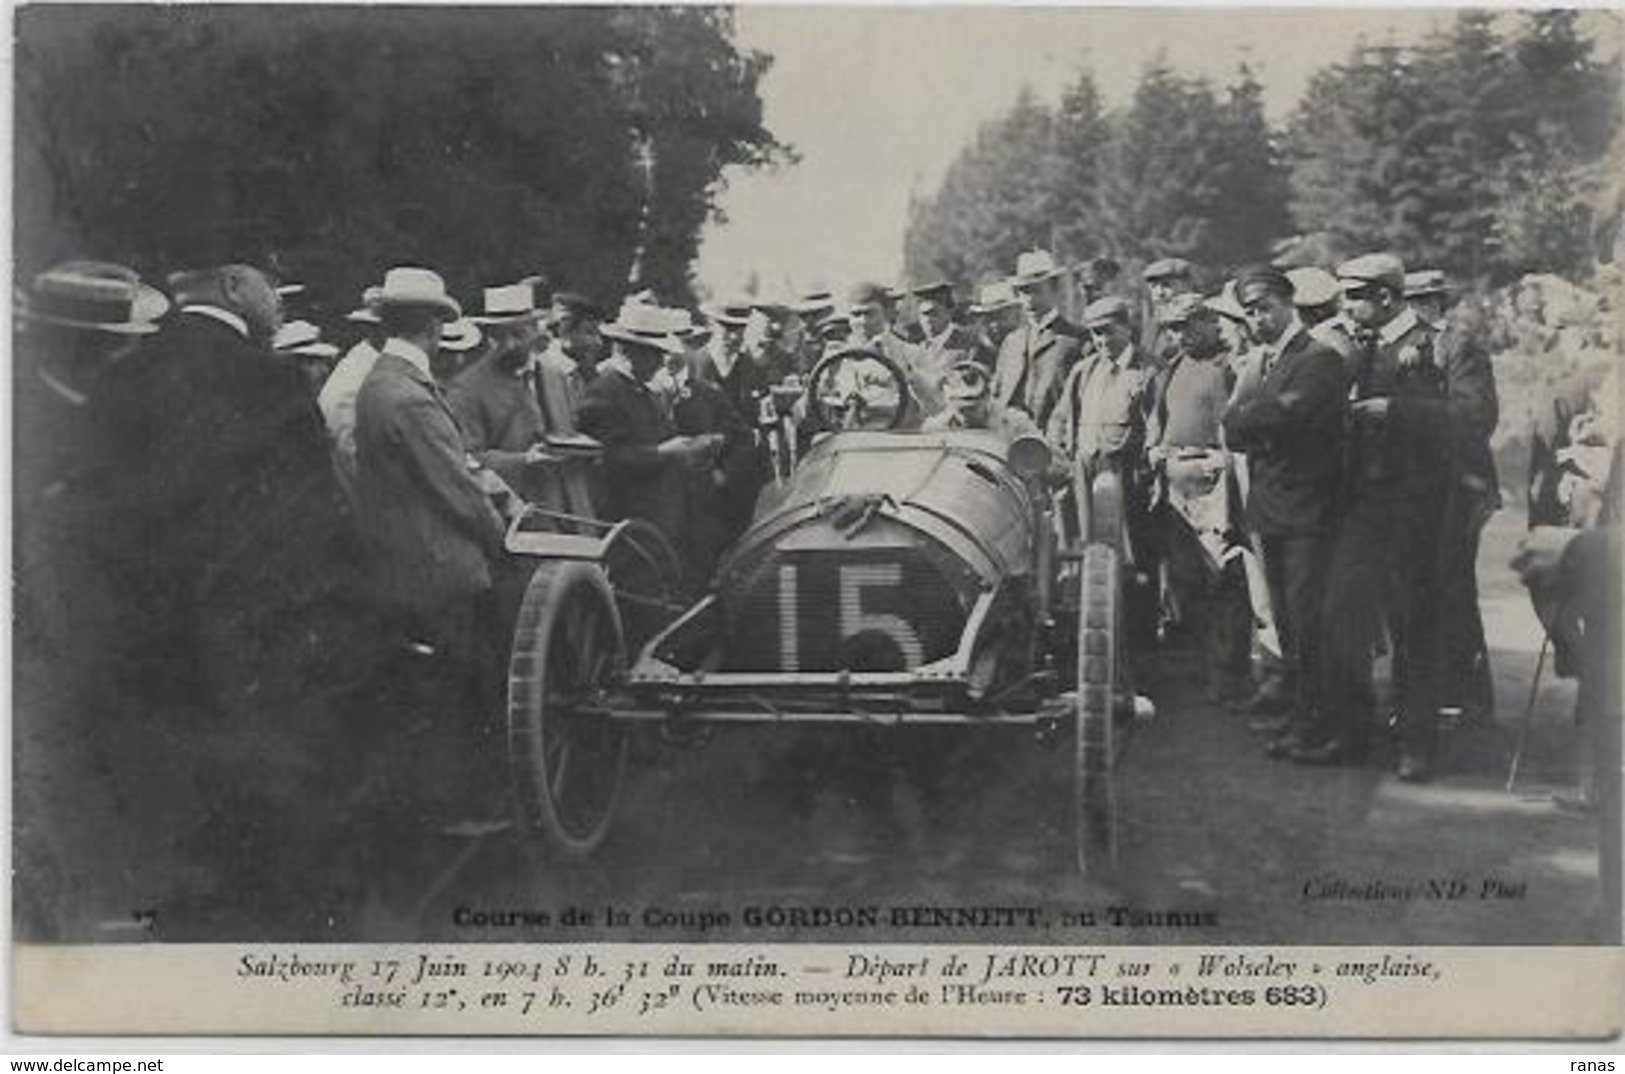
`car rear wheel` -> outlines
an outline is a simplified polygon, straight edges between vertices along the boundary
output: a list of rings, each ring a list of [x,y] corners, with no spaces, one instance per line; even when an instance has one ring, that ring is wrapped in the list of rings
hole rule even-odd
[[[1078,699],[1075,740],[1074,801],[1073,827],[1078,869],[1085,874],[1112,865],[1117,854],[1117,804],[1113,779],[1116,755],[1114,708],[1118,691],[1118,666],[1121,614],[1121,570],[1118,552],[1108,545],[1092,543],[1085,548],[1082,561],[1078,651]]]
[[[607,836],[619,799],[627,765],[629,738],[625,727],[609,715],[610,688],[625,668],[625,647],[620,622],[608,582],[597,565],[575,561],[544,561],[532,575],[518,618],[509,671],[509,748],[520,811],[529,831],[540,832],[549,847],[566,858],[582,859],[597,849]]]

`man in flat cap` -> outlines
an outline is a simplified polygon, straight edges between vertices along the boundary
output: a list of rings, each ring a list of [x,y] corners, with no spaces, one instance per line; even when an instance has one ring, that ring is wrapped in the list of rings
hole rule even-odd
[[[1326,608],[1327,641],[1323,698],[1336,734],[1358,751],[1366,742],[1376,715],[1371,656],[1385,625],[1391,638],[1400,744],[1397,772],[1404,781],[1426,780],[1433,770],[1441,692],[1442,606],[1450,557],[1459,554],[1460,544],[1448,531],[1455,492],[1459,435],[1454,423],[1445,376],[1436,356],[1434,334],[1404,302],[1404,264],[1393,254],[1375,253],[1344,262],[1337,271],[1343,293],[1344,318],[1332,323],[1351,379],[1348,501],[1331,569]]]
[[[1020,253],[1011,281],[1014,291],[1026,301],[1027,319],[1023,329],[1011,332],[1002,343],[994,371],[992,392],[995,407],[1023,410],[1038,427],[1047,428],[1063,388],[1082,352],[1082,331],[1062,317],[1060,308],[1065,269],[1044,249]]]
[[[1179,347],[1177,334],[1166,329],[1159,321],[1161,309],[1174,295],[1192,290],[1195,268],[1189,261],[1178,257],[1165,257],[1153,261],[1143,270],[1142,278],[1145,283],[1149,309],[1144,320],[1140,347],[1153,363],[1160,366],[1170,360]]]
[[[1487,718],[1494,709],[1493,683],[1476,582],[1476,565],[1481,534],[1490,516],[1503,505],[1490,441],[1499,419],[1499,400],[1483,322],[1468,306],[1452,306],[1450,282],[1441,270],[1429,269],[1406,273],[1405,300],[1434,334],[1433,353],[1444,379],[1444,413],[1453,431],[1456,475],[1448,533],[1461,542],[1446,564],[1442,690],[1444,708],[1457,710],[1470,722]]]
[[[1345,728],[1330,722],[1321,693],[1324,676],[1321,666],[1323,599],[1338,524],[1342,466],[1341,449],[1348,379],[1341,356],[1318,342],[1305,330],[1294,306],[1292,284],[1278,268],[1261,265],[1244,271],[1237,280],[1236,297],[1248,321],[1249,335],[1261,346],[1260,365],[1239,383],[1223,419],[1227,446],[1246,453],[1250,480],[1244,511],[1248,529],[1257,537],[1292,706],[1287,718],[1259,723],[1256,729],[1272,736],[1266,749],[1271,755],[1321,765],[1354,759],[1358,747]]]

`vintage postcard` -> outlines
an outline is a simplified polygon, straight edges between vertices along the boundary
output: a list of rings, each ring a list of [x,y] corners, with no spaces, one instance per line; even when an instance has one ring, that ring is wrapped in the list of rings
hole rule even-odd
[[[1620,347],[1624,218],[1621,15],[1604,9],[173,5],[34,3],[13,9],[11,1026],[19,1034],[715,1034],[1156,1037],[1610,1038],[1621,1032]]]

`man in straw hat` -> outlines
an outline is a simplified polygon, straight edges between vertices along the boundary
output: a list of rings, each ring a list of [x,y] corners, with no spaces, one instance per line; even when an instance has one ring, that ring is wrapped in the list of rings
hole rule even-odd
[[[376,307],[378,288],[373,286],[365,289],[361,306],[349,313],[345,319],[360,330],[361,336],[337,363],[320,390],[317,401],[332,441],[335,464],[347,493],[353,494],[355,475],[355,399],[376,361],[386,335]]]
[[[624,303],[615,321],[602,326],[601,335],[612,344],[611,354],[585,392],[579,416],[580,430],[604,443],[600,504],[604,517],[611,519],[642,517],[662,529],[675,546],[683,547],[686,519],[683,482],[674,480],[683,467],[707,468],[724,441],[721,433],[686,438],[677,434],[668,410],[650,386],[670,356],[685,356],[686,349],[674,333],[670,314],[649,303]]]
[[[97,392],[103,374],[157,330],[170,303],[127,267],[77,261],[40,273],[15,310],[13,397],[14,438],[13,661],[15,779],[13,860],[16,880],[14,910],[19,931],[39,939],[61,939],[60,925],[78,924],[129,896],[110,885],[128,864],[101,840],[98,827],[115,824],[117,795],[109,781],[111,729],[96,720],[97,713],[121,711],[114,699],[102,693],[110,681],[104,662],[116,641],[111,605],[96,553],[103,528],[85,523],[96,517],[101,413]]]
[[[468,449],[480,463],[499,476],[525,499],[556,512],[591,516],[592,504],[576,464],[547,449],[547,436],[574,433],[573,423],[555,429],[548,416],[569,392],[562,373],[541,363],[537,351],[542,313],[534,304],[534,287],[524,283],[484,289],[484,313],[471,319],[491,341],[486,353],[454,378],[445,390]]]
[[[973,359],[977,351],[977,340],[970,330],[956,323],[953,290],[948,282],[940,281],[916,288],[914,293],[924,338],[910,349],[910,363],[905,369],[918,414],[926,418],[942,411],[946,405],[942,392],[942,382],[949,369],[960,361]]]
[[[995,406],[1022,410],[1041,427],[1047,426],[1066,379],[1081,354],[1081,331],[1061,317],[1060,306],[1065,270],[1047,250],[1034,250],[1020,253],[1011,282],[1015,291],[1026,300],[1028,315],[1025,331],[1012,332],[1002,343],[994,371],[992,392]]]
[[[999,352],[1004,339],[1019,328],[1024,316],[1022,303],[1007,278],[983,284],[978,293],[978,301],[969,307],[973,331],[977,338],[976,357],[991,373],[996,366]]]

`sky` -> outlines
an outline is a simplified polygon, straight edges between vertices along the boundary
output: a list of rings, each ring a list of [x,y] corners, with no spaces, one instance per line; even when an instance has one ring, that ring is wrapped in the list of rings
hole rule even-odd
[[[1141,70],[1161,49],[1175,71],[1225,84],[1244,60],[1264,84],[1272,119],[1285,118],[1317,69],[1346,57],[1357,39],[1411,43],[1451,16],[1449,12],[1370,8],[1352,11],[1197,9],[902,7],[882,8],[746,6],[737,9],[738,43],[773,54],[776,61],[760,85],[767,127],[800,153],[800,163],[770,171],[732,174],[718,204],[727,218],[708,227],[695,271],[702,288],[715,297],[737,292],[755,272],[764,295],[787,297],[862,280],[897,281],[910,190],[933,193],[949,163],[982,124],[1006,111],[1024,84],[1052,103],[1083,66],[1091,69],[1110,107],[1127,102]]]

